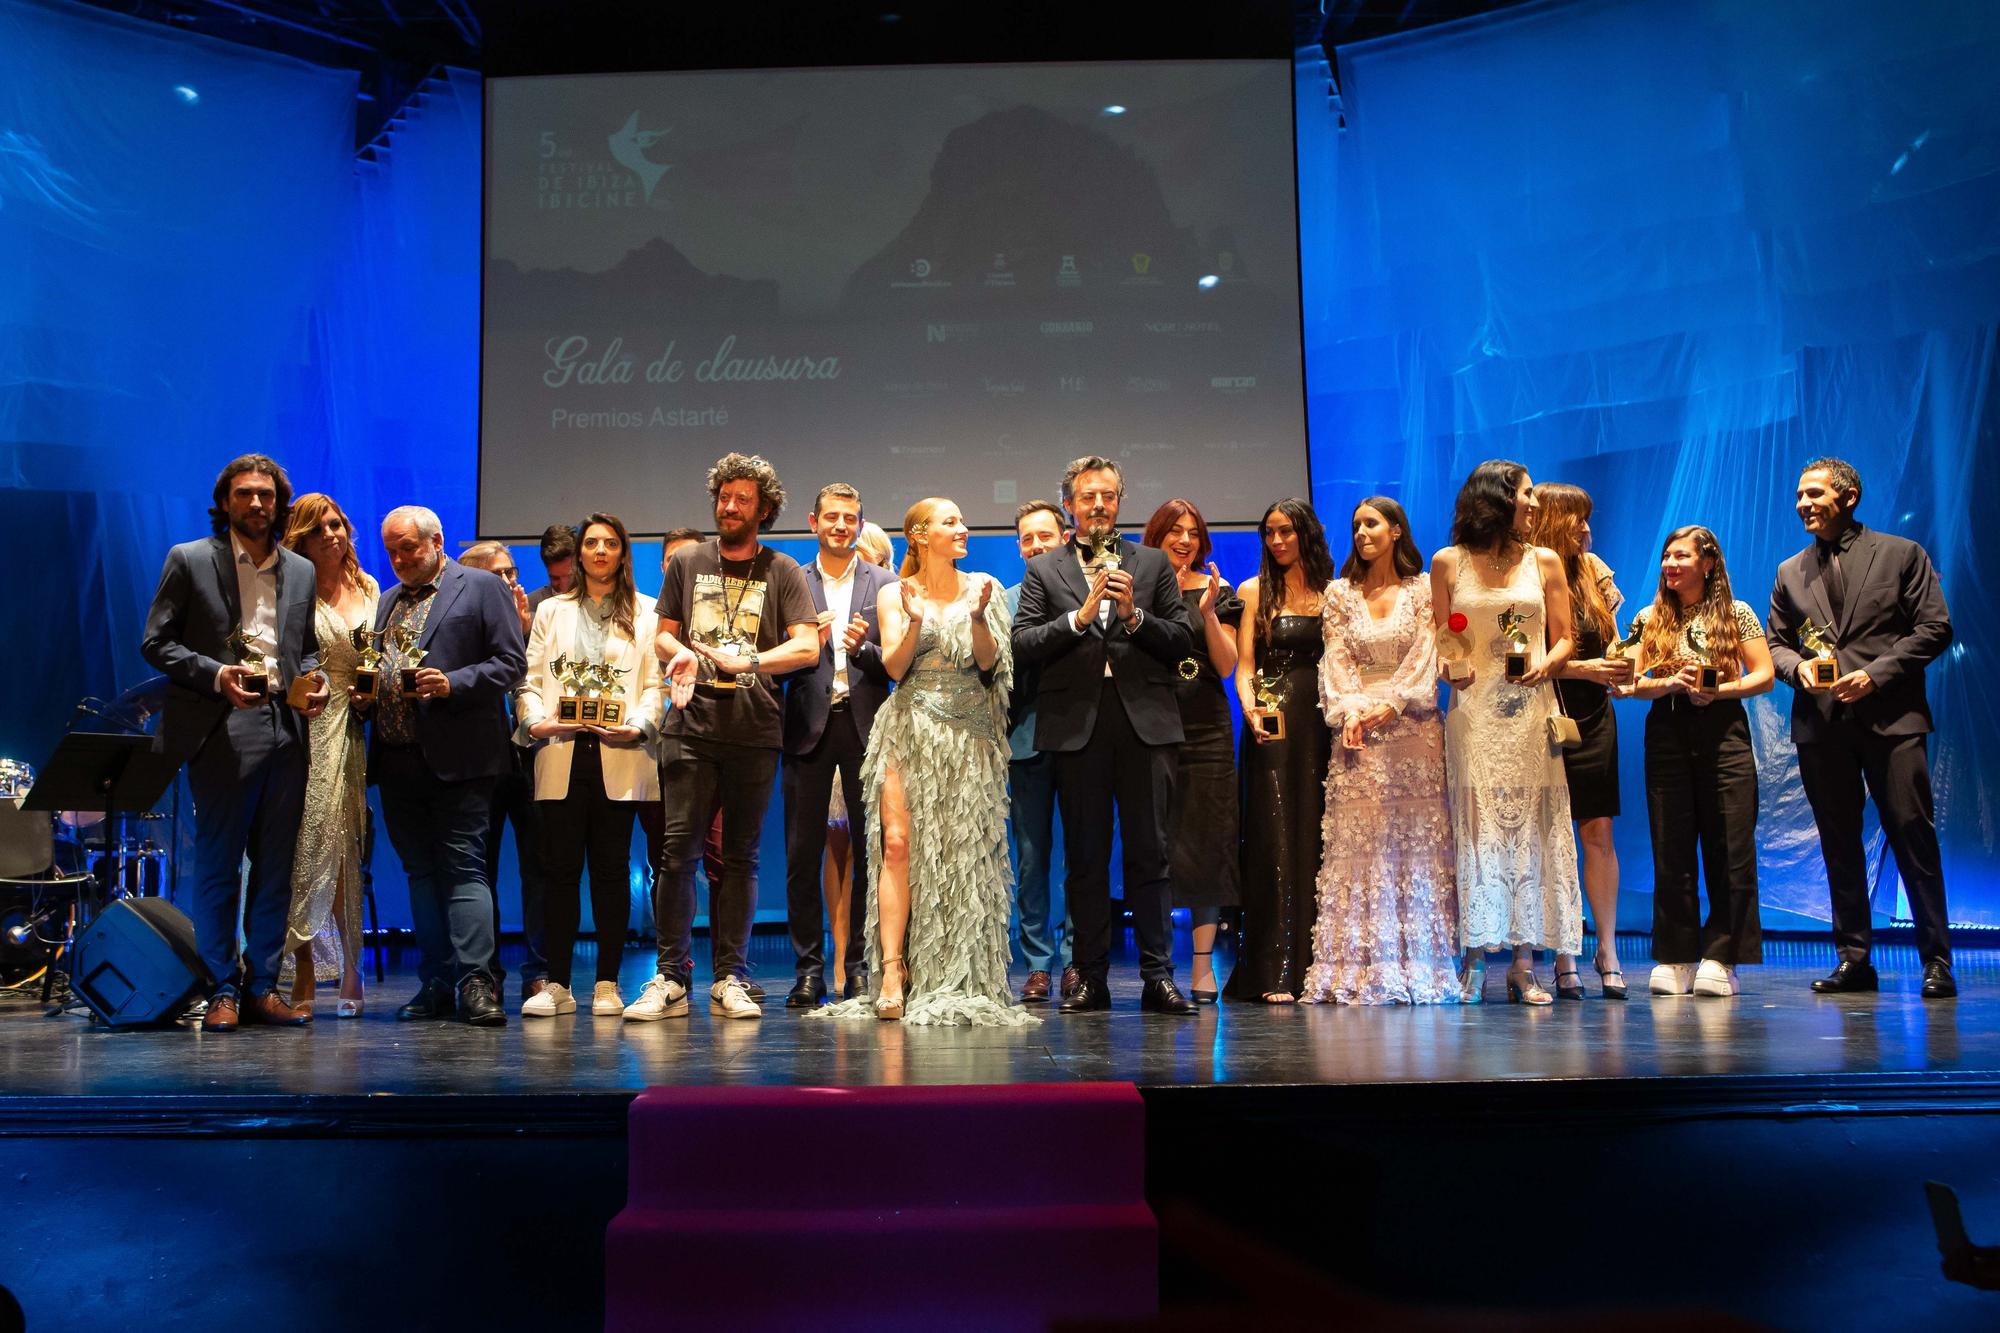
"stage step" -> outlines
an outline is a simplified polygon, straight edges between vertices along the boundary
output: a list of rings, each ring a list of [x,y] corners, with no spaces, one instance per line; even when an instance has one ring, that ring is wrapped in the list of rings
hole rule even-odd
[[[1055,1319],[1143,1318],[1157,1311],[1157,1225],[1144,1200],[1144,1108],[1132,1083],[979,1086],[652,1088],[630,1107],[628,1201],[606,1234],[606,1329],[613,1333],[655,1329],[837,1324],[1043,1330]]]

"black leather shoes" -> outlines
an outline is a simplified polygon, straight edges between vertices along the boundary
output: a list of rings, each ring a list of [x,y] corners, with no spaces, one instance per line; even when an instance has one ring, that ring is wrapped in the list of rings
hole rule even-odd
[[[812,1009],[817,1007],[826,999],[826,989],[823,979],[808,975],[798,977],[786,998],[785,1007],[795,1009]]]
[[[506,1012],[495,994],[492,981],[480,973],[474,973],[461,983],[457,997],[458,1015],[466,1024],[478,1026],[501,1026],[506,1024]]]
[[[852,999],[868,993],[869,981],[868,975],[863,971],[850,971],[842,989],[842,999]]]
[[[452,990],[442,980],[433,980],[425,983],[416,996],[396,1011],[396,1019],[403,1021],[447,1018],[453,1015],[456,1006]]]
[[[1958,993],[1949,962],[1937,958],[1926,964],[1921,991],[1922,997],[1926,999],[1955,998]]]
[[[1811,989],[1816,993],[1824,994],[1876,992],[1879,988],[1878,974],[1871,963],[1841,960],[1829,976],[1811,982]]]
[[[1110,1010],[1112,1006],[1107,982],[1102,979],[1086,976],[1080,978],[1073,992],[1058,1005],[1058,1012],[1067,1014]]]
[[[1197,1013],[1197,1006],[1180,991],[1172,979],[1164,978],[1146,982],[1143,987],[1140,1006],[1143,1011],[1181,1016],[1190,1016]]]

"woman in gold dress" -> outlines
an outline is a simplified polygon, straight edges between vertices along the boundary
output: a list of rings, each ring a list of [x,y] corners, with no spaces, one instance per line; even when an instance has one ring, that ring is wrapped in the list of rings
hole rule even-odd
[[[295,862],[286,947],[293,972],[292,1003],[309,1005],[317,981],[339,979],[337,1017],[359,1017],[364,1003],[360,962],[362,925],[361,856],[367,816],[363,727],[349,705],[348,688],[353,685],[361,654],[350,636],[355,628],[373,628],[379,588],[354,557],[352,524],[332,497],[314,492],[295,498],[283,544],[312,561],[316,576],[315,624],[320,666],[330,683],[328,706],[311,723],[307,788]]]

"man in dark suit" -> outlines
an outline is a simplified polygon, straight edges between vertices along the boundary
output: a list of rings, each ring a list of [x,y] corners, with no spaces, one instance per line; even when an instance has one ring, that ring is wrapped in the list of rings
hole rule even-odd
[[[1773,590],[1768,629],[1775,670],[1794,689],[1792,723],[1802,782],[1815,817],[1828,876],[1838,963],[1831,975],[1812,983],[1818,993],[1875,991],[1879,980],[1870,959],[1871,921],[1867,867],[1861,832],[1865,783],[1891,847],[1915,918],[1925,998],[1955,997],[1944,886],[1927,763],[1926,737],[1932,728],[1923,679],[1923,668],[1949,645],[1954,634],[1935,570],[1926,552],[1912,541],[1867,529],[1853,517],[1862,493],[1856,469],[1837,458],[1809,461],[1799,478],[1795,506],[1814,543],[1782,564]],[[1836,650],[1832,685],[1817,684],[1802,633],[1808,619]]]
[[[866,982],[863,948],[866,904],[866,824],[859,770],[876,710],[887,698],[891,683],[882,661],[876,599],[881,590],[896,583],[894,574],[859,557],[854,544],[863,523],[861,498],[852,486],[836,482],[821,489],[807,520],[818,541],[818,555],[803,570],[819,626],[819,659],[810,667],[785,677],[782,786],[787,848],[787,913],[797,977],[785,1004],[792,1008],[813,1008],[825,998],[823,938],[825,923],[821,878],[832,784],[840,781],[850,824],[853,867],[848,931],[834,946],[844,950],[845,997],[864,993]]]
[[[213,537],[176,546],[169,553],[146,622],[141,654],[171,681],[155,740],[156,751],[188,766],[196,833],[196,864],[192,903],[198,950],[216,983],[202,1025],[206,1032],[232,1032],[242,1020],[297,1026],[311,1021],[310,1008],[294,1008],[275,989],[284,941],[296,844],[305,791],[309,719],[325,707],[328,685],[318,672],[314,620],[315,575],[311,563],[280,544],[292,492],[283,468],[265,455],[236,458],[223,469],[214,486]],[[312,679],[301,710],[285,703],[291,681]],[[245,889],[244,953],[236,957],[238,889]],[[251,863],[247,887],[239,877],[246,850]]]
[[[490,970],[495,951],[492,899],[485,854],[494,786],[512,765],[505,699],[525,670],[525,648],[516,604],[506,582],[489,572],[467,568],[445,556],[439,518],[428,509],[408,505],[391,511],[382,524],[383,542],[399,583],[382,598],[376,627],[388,652],[374,703],[368,762],[369,780],[379,786],[385,827],[408,877],[413,923],[421,953],[419,993],[397,1013],[400,1020],[457,1016],[476,1026],[506,1023]],[[403,668],[414,668],[414,689],[405,693],[400,679]],[[415,652],[404,653],[398,641],[414,636]]]
[[[1069,905],[1075,927],[1073,959],[1081,977],[1075,993],[1060,1004],[1062,1013],[1109,1009],[1108,968],[1112,923],[1109,892],[1109,864],[1114,806],[1124,844],[1125,896],[1141,955],[1142,1009],[1189,1016],[1196,1008],[1175,986],[1172,971],[1168,848],[1178,746],[1185,739],[1174,688],[1175,664],[1191,652],[1192,632],[1175,575],[1163,552],[1115,537],[1123,476],[1113,460],[1089,455],[1069,464],[1060,492],[1075,531],[1072,541],[1027,563],[1012,637],[1016,663],[1039,669],[1037,749],[1055,752],[1057,797],[1064,827]]]

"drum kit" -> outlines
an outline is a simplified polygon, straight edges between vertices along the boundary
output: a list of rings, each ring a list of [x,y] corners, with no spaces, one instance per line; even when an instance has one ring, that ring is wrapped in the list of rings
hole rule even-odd
[[[171,894],[176,877],[177,819],[171,810],[46,810],[47,801],[31,801],[38,773],[24,761],[0,756],[0,987],[44,976],[45,1000],[58,958],[83,921],[117,898]],[[143,736],[165,693],[165,679],[159,676],[107,703],[89,698],[79,705],[69,731],[128,737]]]

